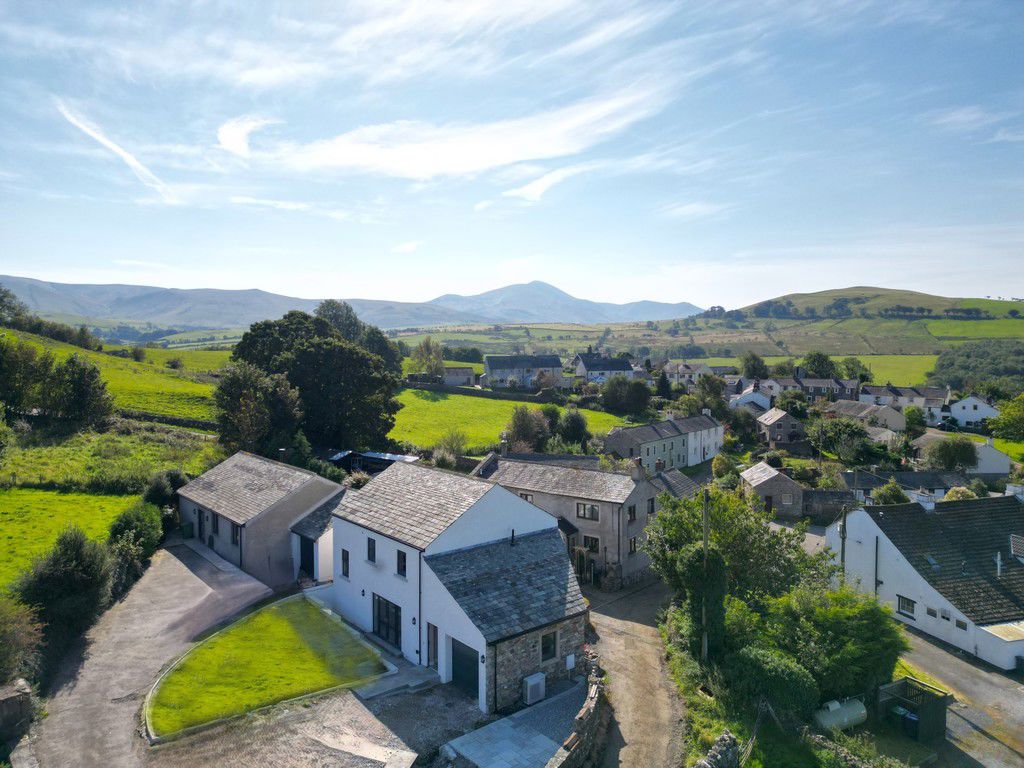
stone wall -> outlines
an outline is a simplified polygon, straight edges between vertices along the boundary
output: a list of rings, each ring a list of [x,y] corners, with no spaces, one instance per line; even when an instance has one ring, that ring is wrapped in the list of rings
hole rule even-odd
[[[537,672],[545,672],[547,681],[565,679],[576,673],[583,660],[586,615],[581,615],[498,644],[495,648],[496,663],[488,663],[488,689],[492,690],[495,665],[497,674],[496,709],[502,711],[514,708],[522,702],[522,678]],[[553,659],[541,662],[541,636],[552,631],[558,631],[558,652]],[[570,654],[575,657],[573,669],[567,668],[567,658]]]
[[[31,689],[26,681],[19,679],[10,684],[0,686],[0,743],[13,739],[21,734],[31,721],[32,711],[32,696]]]
[[[553,757],[548,762],[545,768],[582,768],[586,766],[598,765],[604,749],[611,709],[607,701],[603,673],[599,665],[596,653],[589,652],[585,662],[588,670],[588,696],[575,718],[574,728]]]
[[[716,740],[709,751],[706,757],[696,763],[694,768],[740,768],[740,742],[726,729]]]

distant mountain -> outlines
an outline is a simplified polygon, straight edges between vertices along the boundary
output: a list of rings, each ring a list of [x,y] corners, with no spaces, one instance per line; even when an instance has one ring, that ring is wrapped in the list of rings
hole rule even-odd
[[[320,300],[295,298],[257,290],[178,289],[129,285],[65,284],[11,276],[0,276],[0,283],[9,288],[36,313],[50,317],[73,317],[95,322],[150,323],[161,328],[212,329],[243,327],[260,320],[279,317],[292,309],[312,312]],[[544,282],[509,286],[473,296],[446,295],[424,303],[346,298],[363,320],[383,328],[488,323],[564,322],[587,324],[672,319],[700,313],[701,309],[689,303],[674,304],[646,301],[623,304],[602,303],[578,299]]]

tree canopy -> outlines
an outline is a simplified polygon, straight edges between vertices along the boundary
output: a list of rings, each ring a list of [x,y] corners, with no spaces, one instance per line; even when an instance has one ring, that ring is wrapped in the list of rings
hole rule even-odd
[[[820,451],[834,455],[843,463],[852,464],[860,460],[865,454],[868,447],[867,431],[863,424],[853,419],[842,417],[838,418],[822,418],[812,424],[808,431],[808,437],[812,444]]]
[[[810,351],[803,359],[801,366],[807,372],[807,376],[811,378],[833,378],[839,376],[839,371],[837,365],[828,354],[820,351]]]
[[[989,425],[996,436],[1005,439],[1019,441],[1024,441],[1024,394],[1020,394],[1011,400],[1001,403],[999,416],[989,420]]]
[[[769,370],[768,366],[762,358],[754,352],[748,350],[741,359],[741,371],[744,378],[753,379],[763,379],[769,377]]]
[[[437,376],[444,376],[444,363],[442,346],[438,343],[433,341],[430,336],[426,336],[422,341],[411,350],[410,357],[414,372]]]
[[[968,437],[961,435],[955,435],[948,438],[931,443],[924,449],[924,461],[927,468],[949,471],[959,471],[969,469],[977,466],[978,458],[975,443]]]

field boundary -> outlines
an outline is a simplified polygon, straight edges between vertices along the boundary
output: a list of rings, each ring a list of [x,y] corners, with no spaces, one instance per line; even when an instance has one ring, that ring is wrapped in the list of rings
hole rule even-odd
[[[441,393],[463,395],[490,399],[531,403],[549,403],[557,401],[557,395],[551,390],[542,390],[536,393],[521,392],[517,391],[507,392],[466,387],[459,387],[442,384],[422,382],[413,382],[403,378],[402,383],[402,389],[417,389]]]

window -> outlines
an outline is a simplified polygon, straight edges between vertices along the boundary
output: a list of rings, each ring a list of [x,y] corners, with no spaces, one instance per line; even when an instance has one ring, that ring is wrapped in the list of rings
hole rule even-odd
[[[600,541],[598,537],[583,535],[583,547],[588,551],[594,553],[598,553],[600,549]]]
[[[576,507],[576,514],[577,518],[598,521],[599,519],[599,514],[598,505],[584,502],[577,502]]]
[[[655,512],[655,499],[653,497],[647,500],[647,514],[652,516]]]
[[[557,658],[557,631],[546,633],[541,636],[541,661],[548,661]]]
[[[635,555],[637,551],[637,537],[634,536],[629,539],[629,555]]]
[[[533,495],[529,493],[519,493],[520,498],[521,498],[531,503],[533,502]]]
[[[948,609],[941,609],[940,614],[941,618],[944,620],[949,621],[950,619],[950,613]]]
[[[232,522],[231,527],[231,541],[233,545],[238,545],[240,540],[240,526]]]
[[[407,563],[405,551],[397,550],[396,574],[402,577],[405,577],[407,572]]]
[[[938,613],[935,609],[931,607],[927,607],[926,612],[929,617],[936,618],[938,617]]]
[[[349,551],[346,549],[341,549],[341,575],[345,578],[349,578]]]
[[[978,408],[977,404],[975,404],[972,406],[974,411],[977,411],[978,409]]]
[[[782,496],[782,501],[783,505],[791,505],[793,502],[793,495],[790,493],[783,493]]]
[[[219,520],[220,518],[218,514],[212,512],[211,526],[211,530],[214,535],[219,535]]]
[[[650,447],[647,447],[646,450],[646,456],[650,457]]]
[[[430,668],[437,669],[438,661],[438,628],[434,625],[428,622],[427,627],[427,655],[428,665]]]
[[[897,605],[897,609],[898,613],[908,616],[913,617],[915,612],[916,602],[910,599],[900,595],[897,595],[898,604]]]
[[[629,505],[627,509],[628,517],[628,522],[633,522],[637,519],[636,509],[636,505]]]
[[[375,538],[367,538],[367,553],[366,558],[368,562],[372,563],[376,563]]]
[[[630,447],[629,450],[629,456],[632,457],[634,456],[634,448]]]
[[[957,628],[958,629],[966,631],[967,627],[966,622],[958,619],[954,622]]]

